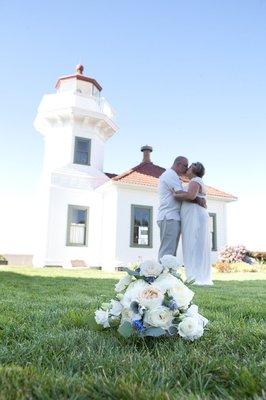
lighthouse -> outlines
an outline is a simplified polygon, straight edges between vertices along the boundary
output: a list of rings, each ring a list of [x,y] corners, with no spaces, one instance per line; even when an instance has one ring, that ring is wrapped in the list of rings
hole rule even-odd
[[[84,69],[83,65],[77,65],[75,74],[61,77],[57,80],[55,93],[44,95],[39,106],[34,126],[37,131],[42,134],[44,142],[44,154],[42,174],[40,181],[40,190],[37,227],[39,234],[33,260],[34,265],[38,267],[56,265],[66,267],[78,265],[95,265],[99,264],[101,225],[102,195],[95,190],[110,179],[103,173],[104,150],[106,141],[119,129],[115,122],[115,114],[113,109],[102,95],[102,87],[95,79],[84,75]]]

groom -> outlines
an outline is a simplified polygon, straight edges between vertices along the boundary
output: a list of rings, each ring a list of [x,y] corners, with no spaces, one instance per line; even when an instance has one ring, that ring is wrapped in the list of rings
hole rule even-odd
[[[180,176],[185,174],[188,168],[188,158],[179,155],[175,160],[171,168],[166,170],[160,177],[158,189],[159,193],[159,205],[157,221],[160,231],[160,240],[161,242],[158,257],[159,261],[165,255],[176,255],[176,252],[180,237],[181,229],[180,210],[181,206],[181,202],[175,199],[172,193],[172,188],[176,191],[183,190],[182,183],[180,179]]]
[[[182,183],[179,177],[186,173],[188,168],[188,158],[179,155],[175,160],[171,168],[166,170],[160,177],[158,189],[159,195],[159,205],[157,221],[160,231],[160,240],[161,242],[158,257],[159,262],[164,255],[176,255],[177,247],[179,242],[181,230],[181,223],[180,214],[181,202],[175,199],[172,193],[172,188],[176,191],[183,190]],[[197,199],[192,202],[195,202],[201,206],[206,207],[205,201],[201,199]]]

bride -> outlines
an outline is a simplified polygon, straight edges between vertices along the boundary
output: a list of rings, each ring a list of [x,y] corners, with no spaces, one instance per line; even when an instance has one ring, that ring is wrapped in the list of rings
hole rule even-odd
[[[187,172],[187,176],[190,180],[187,191],[173,191],[174,197],[180,201],[182,201],[181,212],[181,226],[182,242],[183,256],[187,279],[196,281],[194,283],[198,285],[212,285],[211,274],[210,244],[209,221],[209,216],[207,210],[196,203],[190,201],[199,198],[206,199],[206,190],[202,178],[205,173],[205,167],[199,162],[191,164]]]

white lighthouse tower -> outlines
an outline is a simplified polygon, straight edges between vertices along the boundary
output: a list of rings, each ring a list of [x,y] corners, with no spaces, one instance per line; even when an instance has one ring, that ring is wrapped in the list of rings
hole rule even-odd
[[[39,209],[38,228],[40,234],[33,261],[35,266],[58,265],[65,267],[76,265],[99,265],[101,232],[101,221],[102,199],[96,188],[106,182],[108,178],[103,172],[104,144],[116,132],[118,128],[114,121],[114,111],[108,103],[101,95],[102,88],[95,79],[83,75],[83,66],[79,64],[76,68],[76,74],[59,78],[56,84],[56,93],[45,95],[42,100],[34,124],[35,128],[43,135],[45,147],[43,169],[41,181]]]

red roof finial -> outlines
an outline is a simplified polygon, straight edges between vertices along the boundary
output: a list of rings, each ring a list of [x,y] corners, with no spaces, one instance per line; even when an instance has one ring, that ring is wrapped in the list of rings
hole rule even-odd
[[[79,74],[82,75],[84,70],[84,66],[80,64],[79,63],[76,67],[76,71],[78,75]]]
[[[102,88],[96,80],[87,76],[83,75],[84,67],[83,65],[79,64],[75,67],[76,72],[74,75],[70,75],[64,76],[59,78],[56,84],[56,88],[59,89],[60,85],[64,80],[71,79],[75,78],[77,80],[81,80],[87,82],[89,82],[96,86],[99,91],[103,90],[102,89]]]

